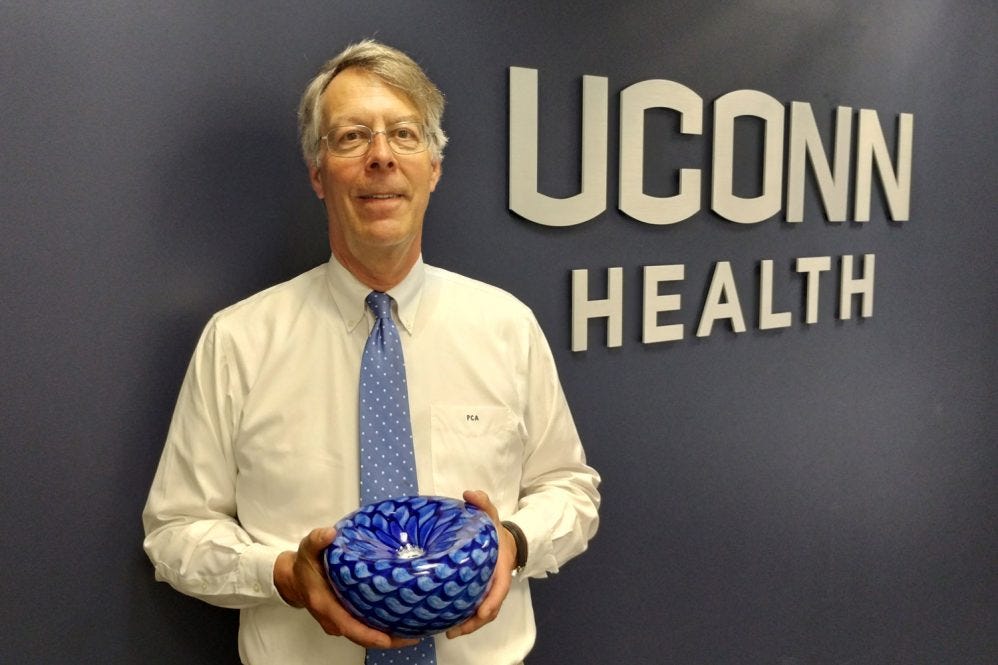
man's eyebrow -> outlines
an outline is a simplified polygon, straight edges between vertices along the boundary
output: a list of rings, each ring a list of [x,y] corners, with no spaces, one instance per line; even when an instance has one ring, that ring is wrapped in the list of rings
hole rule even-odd
[[[346,115],[348,116],[334,117],[331,121],[329,127],[349,126],[356,125],[369,126],[367,122],[361,119],[361,116],[355,115]],[[405,122],[409,122],[418,123],[423,122],[417,114],[405,114],[396,117],[390,116],[387,125],[393,125]]]

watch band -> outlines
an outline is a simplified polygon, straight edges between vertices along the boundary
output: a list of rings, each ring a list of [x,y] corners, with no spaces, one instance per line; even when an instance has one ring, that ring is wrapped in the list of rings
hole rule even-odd
[[[510,532],[513,538],[517,548],[514,575],[518,574],[526,565],[528,558],[528,542],[521,528],[513,522],[509,521],[502,521],[502,525]]]

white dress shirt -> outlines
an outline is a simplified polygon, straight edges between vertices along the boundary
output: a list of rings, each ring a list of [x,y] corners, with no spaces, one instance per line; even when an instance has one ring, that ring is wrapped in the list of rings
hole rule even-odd
[[[219,606],[240,608],[239,651],[245,664],[363,664],[364,649],[343,638],[327,636],[307,611],[284,604],[273,582],[274,561],[281,551],[297,549],[300,539],[313,528],[330,525],[358,507],[358,381],[362,350],[374,320],[364,301],[369,291],[333,258],[328,263],[253,296],[216,314],[205,328],[188,369],[144,513],[145,547],[158,577],[180,591]],[[535,629],[527,576],[543,577],[583,551],[598,526],[599,477],[586,461],[546,340],[529,308],[503,290],[422,263],[421,258],[404,281],[389,292],[394,299],[406,364],[419,492],[460,498],[464,489],[486,490],[502,518],[517,522],[529,541],[529,561],[516,579],[497,619],[473,634],[452,640],[435,636],[439,665],[501,665],[521,662],[534,643]]]

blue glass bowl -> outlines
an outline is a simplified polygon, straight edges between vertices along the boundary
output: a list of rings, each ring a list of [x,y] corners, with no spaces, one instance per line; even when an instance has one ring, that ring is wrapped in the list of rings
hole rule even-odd
[[[337,522],[335,541],[321,554],[327,578],[340,601],[356,618],[370,626],[396,636],[417,638],[444,631],[473,615],[487,591],[498,556],[497,533],[491,520],[484,511],[462,501],[444,497],[409,496],[367,504]]]

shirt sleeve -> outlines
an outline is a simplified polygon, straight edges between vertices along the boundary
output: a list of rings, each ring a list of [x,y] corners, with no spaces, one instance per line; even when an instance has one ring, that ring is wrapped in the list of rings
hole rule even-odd
[[[233,440],[245,392],[245,384],[234,362],[227,356],[226,345],[215,318],[209,323],[201,337],[184,379],[161,458],[143,514],[145,535],[144,548],[154,566],[157,580],[165,581],[179,591],[221,607],[242,608],[267,602],[283,603],[273,581],[273,566],[281,549],[257,543],[241,526],[236,515],[236,467],[233,451]]]
[[[518,505],[515,513],[507,517],[521,528],[528,542],[529,556],[521,576],[543,577],[550,573],[556,573],[566,562],[584,551],[598,528],[600,496],[597,489],[600,481],[598,473],[586,463],[586,457],[559,380],[551,351],[537,322],[531,317],[530,341],[524,382],[523,421],[526,443]]]

